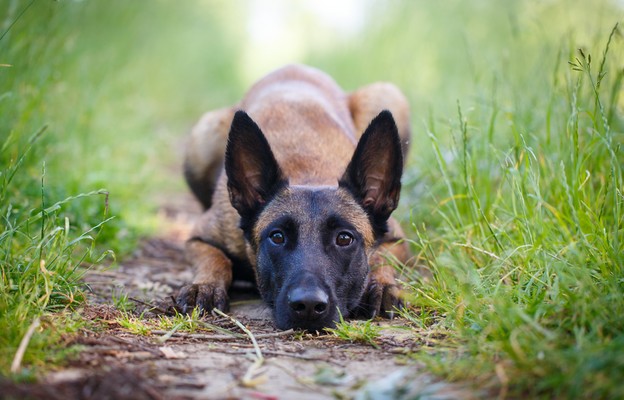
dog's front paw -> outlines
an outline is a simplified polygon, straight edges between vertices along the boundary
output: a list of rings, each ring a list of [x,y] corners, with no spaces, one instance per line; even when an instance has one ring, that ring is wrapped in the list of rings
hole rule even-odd
[[[396,282],[394,275],[394,268],[389,265],[377,265],[370,273],[368,283],[360,304],[360,314],[366,318],[374,318],[378,316],[385,318],[393,318],[397,310],[403,307],[402,293]]]
[[[372,277],[369,282],[360,304],[360,308],[364,317],[369,318],[373,318],[379,316],[390,319],[394,318],[396,311],[404,306],[401,296],[401,290],[394,282],[390,283],[383,283]]]
[[[200,312],[205,313],[209,313],[215,308],[227,312],[229,308],[229,301],[226,288],[212,284],[190,284],[181,288],[176,298],[176,308],[183,313],[190,313],[195,308],[199,308]]]

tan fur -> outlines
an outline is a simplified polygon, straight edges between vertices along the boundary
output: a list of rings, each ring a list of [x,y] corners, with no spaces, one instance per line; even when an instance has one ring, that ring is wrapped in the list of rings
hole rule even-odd
[[[393,296],[400,297],[400,292],[396,282],[394,268],[391,263],[398,260],[403,265],[407,264],[411,257],[411,253],[408,244],[402,240],[404,234],[399,224],[393,219],[389,219],[389,231],[386,235],[386,241],[381,244],[368,259],[371,267],[370,279],[375,282],[381,287],[386,287],[393,292]]]
[[[202,243],[198,241],[192,241],[187,243],[186,252],[196,262],[200,263],[207,262],[211,262],[211,268],[204,268],[198,271],[194,279],[193,283],[220,282],[225,289],[230,287],[232,280],[232,262],[222,251],[212,246],[206,246]]]
[[[404,155],[407,155],[407,151],[409,147],[409,139],[411,135],[409,111],[408,103],[406,98],[400,90],[393,84],[384,82],[378,82],[363,87],[352,93],[349,97],[349,107],[357,132],[361,135],[364,131],[372,119],[382,110],[386,109],[391,112],[397,125]]]
[[[222,108],[204,114],[193,128],[187,143],[184,165],[186,179],[196,192],[197,196],[206,208],[210,208],[216,182],[221,172],[230,124],[235,110],[231,108]]]
[[[396,87],[387,83],[368,85],[347,96],[327,75],[309,67],[294,65],[277,70],[254,85],[240,103],[233,107],[206,113],[193,130],[186,153],[185,167],[187,172],[213,190],[211,206],[197,222],[187,249],[187,257],[196,269],[194,284],[228,286],[232,280],[231,263],[226,263],[227,255],[249,261],[255,268],[255,255],[252,248],[246,244],[239,226],[239,216],[230,203],[227,188],[227,177],[222,168],[223,154],[234,110],[243,109],[257,123],[269,142],[278,163],[291,185],[322,186],[336,187],[352,156],[358,140],[368,124],[381,110],[388,109],[394,114],[405,155],[408,146],[410,132],[407,100]],[[385,253],[389,254],[401,262],[407,262],[410,256],[406,244],[396,244],[395,238],[403,236],[395,220],[390,220],[391,229],[380,249],[372,254],[370,259],[374,272],[371,277],[386,285],[394,285],[394,272],[385,260]],[[354,206],[349,212],[351,222],[365,236],[368,247],[373,245],[373,232],[362,209]],[[263,212],[254,231],[255,241],[267,222],[281,212],[278,204],[271,203]]]
[[[258,125],[266,137],[270,144],[280,143],[272,147],[276,160],[292,185],[335,185],[348,164],[357,143],[357,134],[349,113],[346,96],[335,83],[325,75],[314,69],[301,66],[294,66],[282,69],[262,80],[252,87],[240,105]],[[322,160],[324,168],[318,168],[318,163]],[[331,151],[332,157],[327,157],[327,151]]]
[[[185,167],[199,180],[206,176],[217,178],[222,165],[223,161],[229,128],[229,124],[233,117],[235,111],[230,107],[212,111],[204,114],[192,129],[186,149]]]

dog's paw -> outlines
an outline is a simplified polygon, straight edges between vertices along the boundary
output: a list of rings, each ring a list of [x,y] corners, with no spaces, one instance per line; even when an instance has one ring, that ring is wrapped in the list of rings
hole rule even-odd
[[[395,283],[389,284],[383,284],[372,278],[369,282],[360,304],[360,308],[364,317],[371,318],[378,316],[391,319],[395,316],[397,310],[403,308],[404,305],[399,287]]]
[[[176,298],[176,308],[184,314],[192,312],[194,308],[199,308],[200,312],[209,314],[215,308],[227,312],[229,308],[229,301],[226,288],[211,284],[190,284],[181,288]]]

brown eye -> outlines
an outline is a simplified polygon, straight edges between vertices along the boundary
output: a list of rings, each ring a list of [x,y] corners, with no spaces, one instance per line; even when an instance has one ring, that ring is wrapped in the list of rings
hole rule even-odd
[[[279,245],[284,243],[285,239],[284,234],[280,231],[274,231],[270,233],[269,237],[271,241],[275,244]]]
[[[354,240],[353,236],[349,233],[345,232],[340,232],[336,238],[336,245],[343,247],[350,245]]]

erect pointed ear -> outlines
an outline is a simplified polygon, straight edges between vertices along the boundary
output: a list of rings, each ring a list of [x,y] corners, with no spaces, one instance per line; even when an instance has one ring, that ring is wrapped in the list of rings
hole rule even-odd
[[[349,190],[366,211],[371,219],[373,227],[378,234],[383,234],[387,230],[386,223],[391,213],[396,209],[399,200],[401,185],[400,180],[403,168],[403,159],[400,140],[394,119],[389,111],[382,111],[378,116],[374,118],[360,139],[353,156],[344,174],[340,180],[339,185]]]
[[[225,157],[225,170],[228,178],[227,185],[232,206],[236,209],[241,217],[241,224],[245,225],[249,220],[254,218],[267,201],[287,182],[283,175],[266,138],[257,125],[244,111],[237,111],[234,115],[227,143]]]

